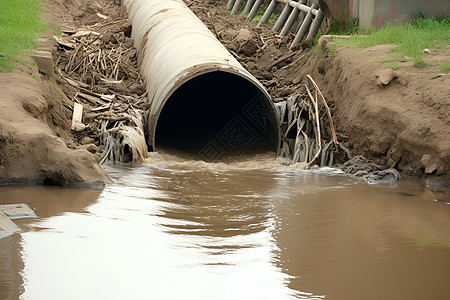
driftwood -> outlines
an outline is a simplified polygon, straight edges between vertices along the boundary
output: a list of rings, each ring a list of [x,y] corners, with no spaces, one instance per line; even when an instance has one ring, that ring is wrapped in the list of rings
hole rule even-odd
[[[298,94],[292,95],[286,100],[275,103],[282,129],[282,140],[281,147],[279,152],[282,157],[289,158],[292,164],[302,168],[309,168],[315,165],[324,166],[331,166],[351,158],[352,156],[350,152],[345,146],[338,142],[330,110],[323,95],[311,76],[307,75],[308,81],[304,83],[303,87]],[[323,118],[328,119],[329,128],[323,128],[324,123]],[[321,108],[326,111],[321,114]]]

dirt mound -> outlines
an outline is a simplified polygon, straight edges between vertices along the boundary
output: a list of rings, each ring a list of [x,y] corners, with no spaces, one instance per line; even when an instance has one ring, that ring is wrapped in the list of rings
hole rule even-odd
[[[96,157],[92,154],[85,150],[72,150],[67,147],[63,137],[58,137],[51,127],[56,127],[61,132],[65,132],[64,128],[70,120],[65,114],[62,103],[55,101],[50,94],[46,94],[39,84],[35,79],[19,73],[1,73],[0,82],[2,89],[0,96],[0,183],[30,183],[85,187],[101,186],[106,183],[111,181],[104,171],[98,164]],[[65,140],[68,142],[67,130]]]
[[[433,79],[427,72],[415,69],[407,63],[402,68],[397,69],[389,84],[380,86],[377,82],[384,69],[382,64],[375,62],[387,56],[392,46],[387,44],[365,49],[339,49],[332,52],[328,50],[321,50],[303,67],[298,67],[295,73],[299,74],[295,81],[300,81],[305,74],[312,74],[325,91],[327,97],[332,104],[338,131],[349,137],[352,151],[362,155],[384,166],[397,169],[405,175],[427,178],[436,176],[448,184],[450,175],[450,84],[448,76]],[[415,72],[415,76],[410,76],[411,72]]]

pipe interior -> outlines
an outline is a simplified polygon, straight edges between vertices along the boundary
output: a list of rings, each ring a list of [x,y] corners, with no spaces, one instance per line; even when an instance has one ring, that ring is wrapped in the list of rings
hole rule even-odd
[[[220,158],[224,155],[237,155],[251,152],[276,151],[278,145],[277,126],[274,113],[266,97],[256,85],[242,77],[232,73],[220,71],[209,72],[191,79],[178,88],[170,97],[164,106],[157,121],[155,137],[155,144],[157,148],[171,149],[196,155],[214,158]]]

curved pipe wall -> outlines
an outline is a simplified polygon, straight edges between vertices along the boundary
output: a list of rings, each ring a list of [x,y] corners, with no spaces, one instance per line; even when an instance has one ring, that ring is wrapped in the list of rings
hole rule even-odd
[[[278,149],[280,137],[278,120],[274,106],[267,92],[258,80],[242,67],[237,61],[181,0],[124,0],[133,29],[132,33],[138,53],[138,60],[141,73],[145,79],[145,84],[151,106],[149,114],[147,140],[153,151],[158,147],[171,147],[191,152],[203,152],[215,156],[226,153],[240,153],[255,150]]]

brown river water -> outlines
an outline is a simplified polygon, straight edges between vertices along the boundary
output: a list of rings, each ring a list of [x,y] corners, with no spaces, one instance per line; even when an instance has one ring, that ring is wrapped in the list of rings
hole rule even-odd
[[[111,164],[104,167],[116,183],[101,190],[76,189],[42,186],[0,186],[0,203],[28,203],[40,217],[14,220],[22,231],[0,240],[0,299],[230,299],[336,299],[340,300],[391,299],[450,299],[450,207],[448,194],[437,194],[420,182],[403,181],[395,185],[371,185],[348,176],[335,169],[325,168],[305,171],[283,166],[283,162],[270,154],[242,158],[238,161],[223,163],[207,163],[184,159],[165,154],[152,153],[146,164]]]

